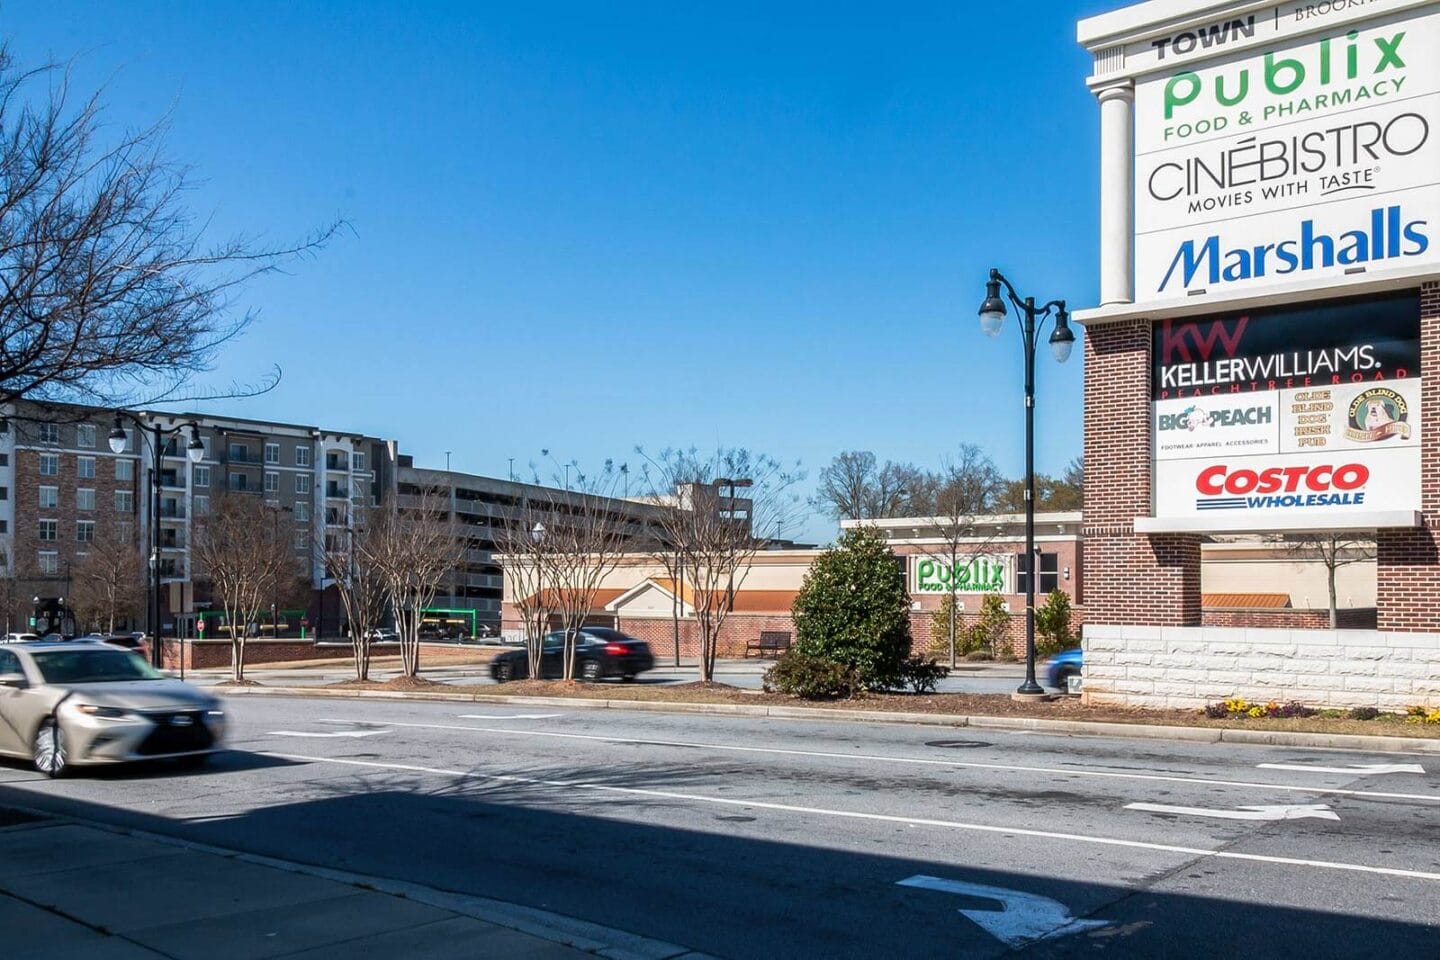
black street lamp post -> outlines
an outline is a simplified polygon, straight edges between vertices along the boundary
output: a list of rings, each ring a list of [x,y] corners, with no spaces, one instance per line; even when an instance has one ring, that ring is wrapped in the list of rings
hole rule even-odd
[[[1026,678],[1013,696],[1017,699],[1032,699],[1044,697],[1046,692],[1036,681],[1035,658],[1035,587],[1040,565],[1036,561],[1034,524],[1035,492],[1034,449],[1034,368],[1039,335],[1045,320],[1053,315],[1055,323],[1048,341],[1056,361],[1062,363],[1070,356],[1076,337],[1069,324],[1069,317],[1064,300],[1053,300],[1037,308],[1033,297],[1020,298],[1011,284],[997,269],[991,269],[986,286],[986,295],[979,311],[982,330],[987,336],[996,337],[1002,329],[1007,313],[1005,300],[1001,298],[1001,286],[1017,312],[1021,327],[1025,365],[1024,376],[1025,429],[1026,597],[1025,624],[1026,646]]]
[[[161,491],[161,474],[163,447],[167,438],[180,435],[188,426],[190,438],[186,451],[189,462],[197,463],[204,458],[205,448],[199,436],[199,426],[193,420],[167,428],[156,422],[147,423],[142,417],[128,410],[117,410],[115,414],[113,430],[109,433],[109,447],[113,453],[120,454],[126,451],[128,439],[123,423],[128,419],[142,434],[149,431],[152,450],[150,514],[149,533],[148,592],[152,663],[157,669],[162,666],[163,657],[161,640],[159,530]]]

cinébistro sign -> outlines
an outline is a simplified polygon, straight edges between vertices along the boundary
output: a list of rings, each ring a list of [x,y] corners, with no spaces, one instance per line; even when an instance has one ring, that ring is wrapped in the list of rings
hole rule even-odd
[[[1342,278],[1357,271],[1435,261],[1440,255],[1435,233],[1440,205],[1440,19],[1433,6],[1420,13],[1398,14],[1298,37],[1282,38],[1226,56],[1195,60],[1143,79],[1136,86],[1136,300],[1177,298],[1202,290],[1213,296],[1311,276]]]

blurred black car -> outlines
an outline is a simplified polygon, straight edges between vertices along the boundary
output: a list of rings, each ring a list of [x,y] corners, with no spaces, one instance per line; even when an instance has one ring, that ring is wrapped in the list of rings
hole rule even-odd
[[[653,668],[654,659],[648,644],[614,629],[602,627],[584,627],[576,638],[574,654],[574,676],[590,682],[617,676],[626,681],[631,681],[640,673]],[[528,652],[523,649],[502,652],[492,661],[490,669],[492,678],[500,682],[529,678]],[[558,679],[563,677],[564,633],[556,630],[542,638],[541,679]]]

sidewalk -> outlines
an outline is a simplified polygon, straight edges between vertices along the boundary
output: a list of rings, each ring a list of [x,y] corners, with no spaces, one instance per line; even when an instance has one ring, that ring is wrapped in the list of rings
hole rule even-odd
[[[479,957],[524,960],[577,960],[599,954],[612,957],[680,957],[685,949],[511,906],[522,928],[573,925],[579,935],[541,937],[444,907],[447,900],[480,905],[478,913],[494,902],[429,891],[397,895],[314,874],[321,871],[120,832],[0,807],[0,932],[5,960],[251,960],[274,957],[341,960],[363,956],[472,960]],[[599,931],[603,941],[586,937]]]

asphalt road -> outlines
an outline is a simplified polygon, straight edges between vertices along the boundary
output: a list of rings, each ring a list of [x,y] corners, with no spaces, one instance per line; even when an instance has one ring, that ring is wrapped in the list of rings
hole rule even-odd
[[[534,906],[732,958],[993,957],[1019,951],[1026,957],[1440,957],[1440,759],[1419,756],[1038,735],[884,725],[452,704],[255,698],[231,701],[234,747],[203,772],[130,769],[47,783],[18,765],[0,766],[0,802],[24,803],[248,851]],[[1367,764],[1418,764],[1424,772],[1359,772]],[[1134,809],[1132,803],[1190,809]]]

